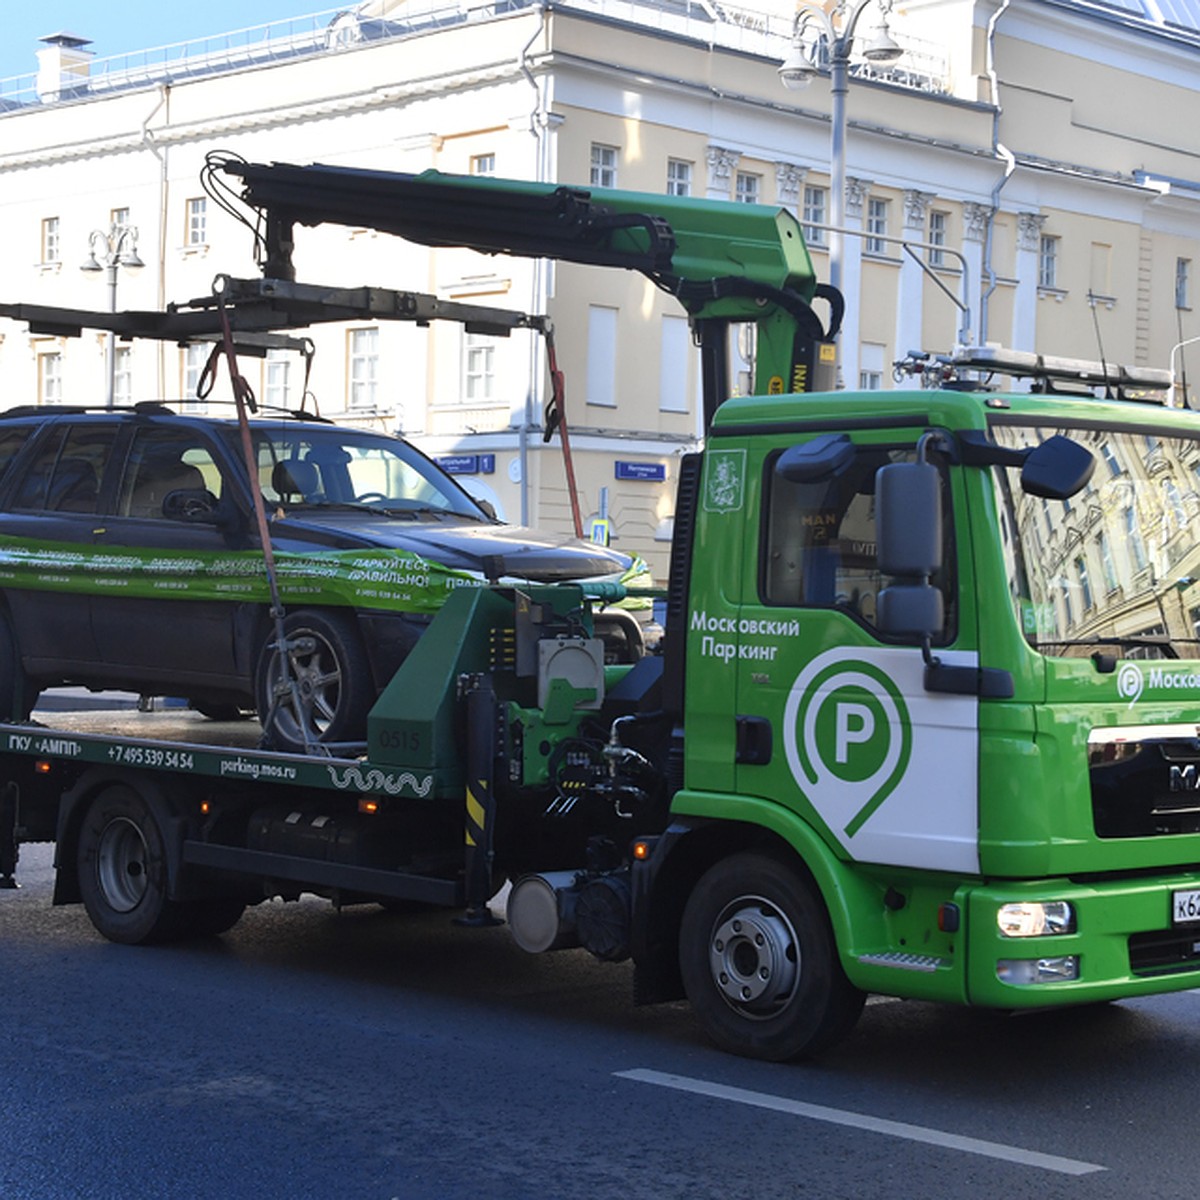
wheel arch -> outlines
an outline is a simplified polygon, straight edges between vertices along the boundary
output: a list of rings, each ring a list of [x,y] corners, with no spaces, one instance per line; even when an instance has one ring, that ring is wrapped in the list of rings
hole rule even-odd
[[[189,831],[189,820],[178,800],[170,798],[163,781],[148,773],[117,768],[95,767],[85,771],[63,795],[60,801],[54,863],[56,868],[53,905],[82,902],[77,864],[80,830],[90,804],[105,788],[114,785],[124,785],[138,794],[148,806],[161,831],[166,852],[169,897],[174,898],[181,894],[184,870],[183,843]]]
[[[678,817],[663,835],[654,857],[653,876],[642,898],[645,928],[634,944],[641,974],[638,999],[648,1003],[677,998],[683,994],[678,969],[679,936],[684,906],[700,878],[716,863],[735,854],[752,851],[768,854],[801,872],[811,881],[824,905],[843,967],[849,969],[855,961],[851,948],[861,936],[862,907],[880,899],[878,885],[847,868],[814,829],[790,811],[768,801],[745,796],[678,793],[673,805]]]

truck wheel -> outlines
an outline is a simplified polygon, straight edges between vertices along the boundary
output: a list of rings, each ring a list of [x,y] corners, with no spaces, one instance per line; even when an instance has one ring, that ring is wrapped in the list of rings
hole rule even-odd
[[[788,865],[764,853],[738,853],[716,864],[700,880],[685,906],[680,935],[680,966],[687,997],[713,1041],[729,1052],[778,1062],[822,1050],[850,1032],[862,1009],[866,996],[848,982],[839,963],[826,910],[814,886]]]
[[[281,695],[275,693],[281,677],[281,661],[272,631],[260,655],[256,679],[256,697],[267,740],[276,749],[303,753],[310,744],[364,740],[366,715],[375,697],[369,663],[352,620],[342,614],[301,611],[285,617],[284,629],[289,645],[288,674],[292,687]]]
[[[172,939],[186,934],[186,907],[168,898],[165,845],[159,826],[145,801],[130,787],[117,783],[102,790],[93,800],[83,820],[78,845],[78,873],[81,896],[94,927],[109,940],[126,944],[141,944]]]

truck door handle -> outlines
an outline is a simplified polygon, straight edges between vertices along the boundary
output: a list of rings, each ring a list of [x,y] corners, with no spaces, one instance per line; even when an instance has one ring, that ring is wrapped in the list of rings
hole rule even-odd
[[[744,765],[766,765],[772,760],[773,734],[771,723],[768,719],[756,716],[739,715],[735,718],[736,726],[736,744],[735,762]]]

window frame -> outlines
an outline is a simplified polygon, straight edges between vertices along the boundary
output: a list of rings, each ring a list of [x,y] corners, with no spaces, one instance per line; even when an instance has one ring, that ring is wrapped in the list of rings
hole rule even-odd
[[[798,484],[776,477],[775,466],[787,446],[769,451],[764,461],[763,469],[756,569],[757,604],[772,610],[838,613],[855,622],[880,644],[909,646],[919,644],[920,638],[884,633],[875,622],[850,605],[838,602],[836,592],[832,603],[817,603],[804,599],[772,598],[769,575],[775,541],[772,537],[775,502],[781,488],[791,489],[797,499],[802,488],[832,487],[833,479],[806,484]],[[959,636],[959,573],[957,567],[952,475],[950,465],[936,452],[929,457],[938,469],[942,480],[943,506],[943,580],[933,585],[942,591],[944,602],[944,625],[930,644],[943,647],[953,644]],[[881,456],[888,462],[916,461],[917,443],[907,438],[880,442],[855,442],[854,447],[857,456]],[[890,577],[880,571],[876,560],[874,569],[875,601]],[[857,490],[841,513],[842,520],[854,500],[872,494]],[[834,582],[839,582],[835,571]]]

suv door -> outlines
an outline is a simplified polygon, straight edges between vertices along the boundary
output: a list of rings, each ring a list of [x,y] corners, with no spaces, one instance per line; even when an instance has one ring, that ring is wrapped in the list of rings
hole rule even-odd
[[[148,421],[136,424],[98,541],[114,559],[129,562],[129,587],[96,595],[91,619],[100,656],[113,675],[144,691],[168,688],[167,694],[248,688],[247,665],[237,660],[235,630],[238,597],[214,595],[212,564],[215,558],[235,557],[234,521],[222,519],[235,513],[232,486],[213,443],[203,428]]]
[[[116,421],[101,422],[52,421],[44,427],[28,450],[15,465],[4,522],[4,544],[9,567],[3,579],[17,644],[28,673],[47,681],[88,678],[99,660],[90,622],[91,594],[100,581],[92,559],[104,481],[119,429]]]

